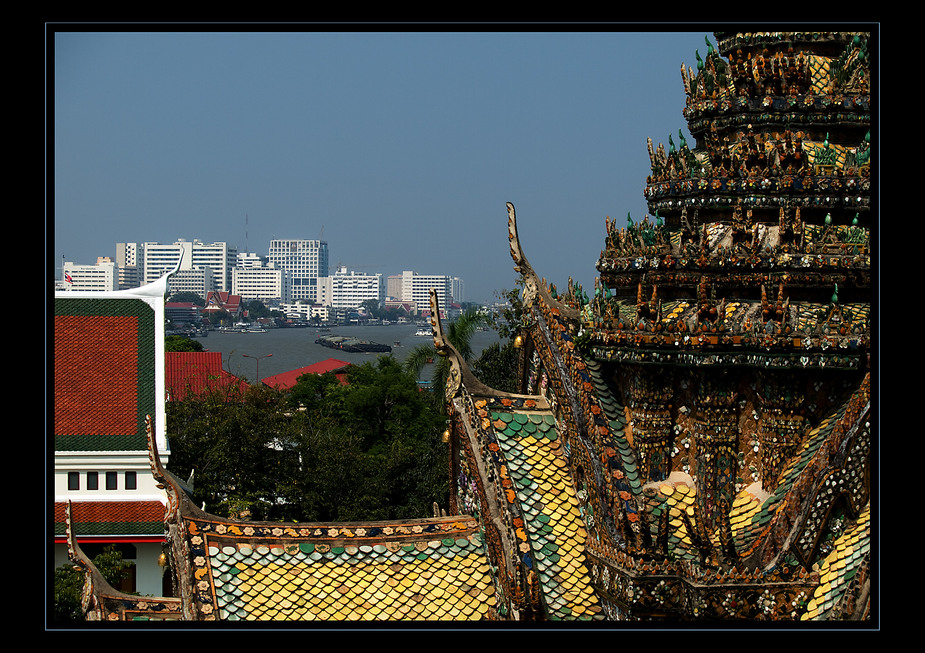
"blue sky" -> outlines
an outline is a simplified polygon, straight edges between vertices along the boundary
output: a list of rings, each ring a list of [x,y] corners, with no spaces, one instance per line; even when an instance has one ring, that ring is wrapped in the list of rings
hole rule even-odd
[[[100,256],[115,256],[115,242],[223,241],[266,256],[270,238],[325,238],[332,261],[362,272],[448,274],[465,278],[469,301],[491,301],[496,290],[513,287],[515,277],[507,241],[505,201],[515,204],[524,251],[537,272],[562,288],[570,276],[591,290],[604,237],[605,216],[642,219],[646,211],[643,190],[649,169],[646,138],[666,145],[684,129],[681,66],[696,67],[695,50],[706,53],[705,36],[715,43],[710,26],[687,25],[687,32],[551,30],[330,32],[67,31],[67,25],[54,34],[49,125],[49,226],[56,269],[63,260],[91,264]]]

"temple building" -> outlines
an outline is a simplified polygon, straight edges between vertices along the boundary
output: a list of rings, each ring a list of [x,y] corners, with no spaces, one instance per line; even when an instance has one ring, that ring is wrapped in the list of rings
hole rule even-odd
[[[625,224],[606,218],[595,288],[555,287],[534,270],[521,246],[515,208],[506,206],[512,260],[524,287],[518,332],[520,391],[504,393],[480,383],[444,334],[438,298],[430,295],[434,345],[452,363],[446,390],[451,504],[431,517],[405,522],[298,524],[234,521],[202,512],[161,464],[153,425],[148,430],[152,474],[166,493],[165,549],[174,597],[136,597],[109,588],[71,537],[71,557],[86,569],[85,608],[89,619],[272,620],[408,620],[729,622],[742,623],[875,620],[871,579],[872,428],[871,234],[878,220],[871,203],[870,67],[867,32],[716,32],[694,69],[681,70],[687,102],[682,111],[694,140],[649,147],[651,168],[644,188],[650,215]]]

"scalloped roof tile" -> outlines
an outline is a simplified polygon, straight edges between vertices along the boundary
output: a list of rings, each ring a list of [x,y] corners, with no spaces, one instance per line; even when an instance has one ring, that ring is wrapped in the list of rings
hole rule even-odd
[[[490,414],[498,444],[508,464],[508,472],[517,489],[516,496],[523,514],[524,530],[517,534],[524,539],[521,546],[522,560],[536,571],[551,620],[586,620],[603,618],[599,601],[589,582],[589,575],[584,563],[584,545],[587,535],[570,476],[559,453],[560,442],[554,416],[547,412],[495,411]]]
[[[469,518],[443,518],[398,524],[362,525],[333,524],[294,528],[281,524],[227,524],[200,520],[188,521],[199,603],[204,613],[222,621],[285,621],[480,620],[488,618],[495,603],[495,587],[487,554],[476,520]]]

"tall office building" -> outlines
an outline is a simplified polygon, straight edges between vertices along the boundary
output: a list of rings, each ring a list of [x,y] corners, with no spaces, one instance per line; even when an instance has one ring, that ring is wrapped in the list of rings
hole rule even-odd
[[[435,289],[440,307],[447,307],[452,293],[451,277],[444,275],[420,275],[412,271],[403,271],[402,278],[400,300],[405,301],[413,301],[422,312],[429,312],[430,300],[430,290]]]
[[[144,243],[143,254],[144,282],[151,283],[173,269],[180,260],[180,270],[189,270],[197,268],[211,268],[214,276],[214,288],[223,292],[231,292],[231,271],[235,266],[237,255],[237,248],[222,242],[206,244],[198,239],[191,241],[181,239],[174,243],[167,245],[156,243]]]
[[[466,301],[465,290],[465,283],[463,279],[459,277],[451,277],[451,292],[454,303],[461,303]]]
[[[275,239],[270,241],[269,263],[289,273],[290,295],[292,300],[306,299],[315,303],[319,303],[319,279],[328,276],[328,244],[320,240],[299,240]]]
[[[140,243],[116,243],[116,264],[118,272],[118,288],[122,290],[141,287],[143,278],[143,257],[144,245]]]

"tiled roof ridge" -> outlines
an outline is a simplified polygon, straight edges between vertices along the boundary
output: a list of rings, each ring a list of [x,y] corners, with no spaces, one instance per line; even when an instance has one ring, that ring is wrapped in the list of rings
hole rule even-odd
[[[765,502],[761,512],[772,512],[773,516],[744,555],[770,564],[769,552],[778,551],[775,560],[780,560],[782,544],[786,540],[790,544],[786,548],[800,556],[806,565],[815,548],[830,507],[840,496],[847,496],[849,509],[856,513],[863,508],[854,498],[851,492],[857,481],[851,482],[853,467],[864,464],[864,460],[852,460],[850,455],[861,456],[869,455],[869,431],[866,425],[870,408],[870,372],[851,397],[813,430],[801,449],[782,473],[779,487]],[[848,484],[842,477],[849,473]],[[834,490],[829,485],[844,486]]]
[[[641,496],[642,486],[634,451],[625,436],[626,416],[621,406],[617,405],[606,383],[600,375],[598,363],[582,355],[571,333],[572,326],[559,310],[540,295],[537,301],[537,323],[544,338],[548,340],[549,352],[542,351],[541,355],[562,357],[561,367],[566,377],[561,381],[571,384],[574,406],[564,406],[562,410],[576,412],[575,423],[585,423],[588,439],[583,443],[589,454],[588,459],[595,476],[599,480],[600,496],[589,494],[589,499],[599,517],[600,535],[616,542],[622,537],[615,531],[620,523],[626,531],[637,520],[641,512],[638,502]],[[558,361],[543,361],[559,369]],[[611,511],[612,505],[618,509],[614,515]]]
[[[865,594],[869,593],[870,580],[868,567],[870,562],[871,550],[870,504],[868,503],[861,512],[857,521],[836,540],[830,553],[823,561],[819,569],[820,582],[808,604],[806,612],[801,616],[802,620],[858,619],[861,615],[855,614],[857,604],[865,606],[865,610],[869,609],[869,599],[865,599]]]
[[[523,565],[536,573],[549,619],[597,619],[602,617],[600,606],[591,586],[584,562],[588,531],[562,448],[555,415],[550,411],[544,413],[492,410],[490,419],[504,462],[502,472],[507,474],[514,497],[511,502],[519,508],[523,523],[516,532],[521,539],[518,554]]]
[[[228,519],[202,513],[198,516],[184,515],[190,533],[208,532],[217,536],[257,541],[261,539],[274,540],[322,541],[332,545],[350,543],[391,540],[412,541],[433,539],[437,535],[446,535],[472,533],[478,529],[478,522],[472,517],[464,515],[415,519],[359,522],[271,522]]]

